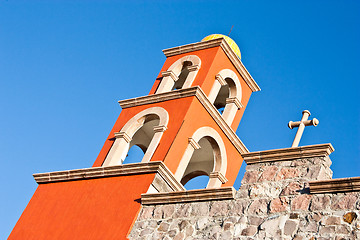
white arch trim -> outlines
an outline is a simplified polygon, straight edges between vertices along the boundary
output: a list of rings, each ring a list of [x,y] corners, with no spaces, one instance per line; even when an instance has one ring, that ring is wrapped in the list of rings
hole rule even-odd
[[[213,86],[209,95],[209,100],[213,103],[215,100],[219,91],[221,86],[227,84],[225,81],[226,78],[231,78],[235,85],[235,94],[234,91],[230,91],[230,98],[237,98],[239,102],[241,102],[242,96],[242,90],[239,78],[237,77],[236,73],[229,69],[222,69],[216,76],[216,80],[213,85]]]
[[[146,116],[153,114],[159,116],[159,125],[154,127],[154,131],[155,133],[148,147],[142,160],[142,162],[149,162],[155,151],[155,150],[159,143],[165,129],[166,131],[169,120],[169,115],[167,111],[163,108],[159,107],[151,107],[140,112],[130,119],[122,128],[119,133],[115,133],[116,138],[103,164],[103,166],[119,165],[123,162],[129,150],[131,140],[134,135],[144,124]]]
[[[162,72],[163,79],[162,80],[157,90],[156,89],[156,93],[159,93],[171,91],[174,84],[178,79],[179,74],[180,75],[184,62],[188,61],[192,62],[192,65],[188,67],[189,73],[184,84],[182,88],[190,88],[201,66],[201,60],[198,56],[194,55],[189,55],[181,58],[174,62],[167,70],[167,71]]]
[[[227,161],[226,150],[225,145],[221,137],[217,131],[210,127],[206,126],[200,128],[195,131],[191,138],[189,138],[189,143],[185,151],[177,169],[175,173],[175,178],[180,182],[182,178],[188,165],[195,150],[199,148],[195,147],[198,146],[198,142],[204,137],[209,137],[213,139],[217,144],[219,148],[219,153],[215,153],[219,155],[218,159],[214,159],[214,163],[213,172],[219,173],[220,176],[225,176],[227,168]],[[215,179],[211,179],[212,175],[213,176],[217,174],[210,174],[210,179],[207,188],[220,187],[223,182],[220,178]]]
[[[235,94],[230,91],[230,98],[235,97],[241,102],[242,96],[242,90],[240,82],[235,72],[229,69],[223,69],[218,73],[224,80],[227,78],[228,78],[232,79],[235,85],[236,94],[235,92]]]
[[[226,98],[226,103],[225,108],[222,115],[226,122],[230,125],[231,125],[238,109],[242,108],[244,106],[241,104],[242,94],[242,90],[239,78],[237,77],[236,73],[229,69],[222,69],[216,76],[216,80],[215,80],[209,95],[209,99],[211,103],[214,103],[218,94],[220,90],[221,86],[228,84],[226,81],[226,78],[230,78],[233,82],[235,86],[230,88],[229,98],[227,100]]]

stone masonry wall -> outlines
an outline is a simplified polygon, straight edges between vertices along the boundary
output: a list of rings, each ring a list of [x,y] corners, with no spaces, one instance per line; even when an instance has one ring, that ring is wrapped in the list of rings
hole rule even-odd
[[[331,239],[360,239],[360,192],[353,192],[330,194],[309,194],[308,181],[331,179],[333,173],[330,169],[331,161],[329,157],[315,157],[294,160],[252,164],[247,166],[241,186],[233,200],[224,200],[143,206],[130,234],[128,239],[174,239],[178,240],[187,239]]]

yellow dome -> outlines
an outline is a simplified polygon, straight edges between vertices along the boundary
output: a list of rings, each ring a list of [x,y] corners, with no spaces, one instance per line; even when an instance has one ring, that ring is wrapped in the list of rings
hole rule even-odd
[[[235,52],[237,56],[241,59],[241,53],[239,48],[235,42],[235,41],[230,38],[230,37],[220,34],[212,34],[208,36],[207,36],[201,40],[201,42],[210,40],[215,39],[221,38],[225,38],[226,41],[234,52]]]

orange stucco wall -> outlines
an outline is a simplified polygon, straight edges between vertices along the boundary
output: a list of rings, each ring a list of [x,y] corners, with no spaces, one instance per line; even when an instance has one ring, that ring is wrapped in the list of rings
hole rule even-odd
[[[167,167],[174,173],[175,173],[179,165],[181,159],[183,155],[188,144],[188,138],[192,136],[196,130],[204,126],[210,127],[214,129],[218,132],[222,139],[225,145],[227,158],[227,166],[226,177],[229,181],[222,186],[232,186],[235,181],[243,160],[240,154],[236,149],[232,143],[222,131],[212,117],[208,114],[206,110],[196,98],[194,98],[190,108],[185,117],[184,122],[174,140],[173,146],[177,146],[170,149],[164,161]]]
[[[163,107],[167,111],[169,115],[169,119],[168,128],[164,133],[160,142],[160,143],[155,152],[152,159],[158,161],[162,161],[171,145],[180,127],[191,102],[193,97],[188,97],[175,100],[151,104],[128,108],[124,109],[120,114],[103,147],[98,156],[93,166],[93,167],[97,167],[102,165],[114,141],[114,132],[119,132],[124,125],[134,116],[141,111],[154,106]]]
[[[75,239],[79,240],[96,239],[125,239],[131,229],[134,222],[141,207],[140,201],[141,193],[146,192],[154,178],[155,174],[142,174],[140,175],[132,175],[86,180],[53,183],[43,184],[39,185],[31,200],[18,221],[8,239],[11,240],[24,240]]]

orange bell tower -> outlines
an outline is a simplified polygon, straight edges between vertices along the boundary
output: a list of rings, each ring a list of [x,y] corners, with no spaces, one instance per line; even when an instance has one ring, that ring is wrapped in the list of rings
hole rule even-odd
[[[235,133],[250,97],[251,93],[260,89],[242,63],[240,51],[235,42],[227,36],[215,34],[205,38],[200,42],[163,50],[167,58],[148,96],[119,101],[122,110],[96,160],[91,168],[38,174],[33,174],[39,186],[10,235],[10,239],[126,239],[147,195],[173,192],[186,192],[184,185],[193,178],[204,175],[209,177],[206,189],[227,189],[233,185],[243,160],[241,154],[249,151]],[[135,145],[145,153],[138,163],[127,163],[127,155]]]

